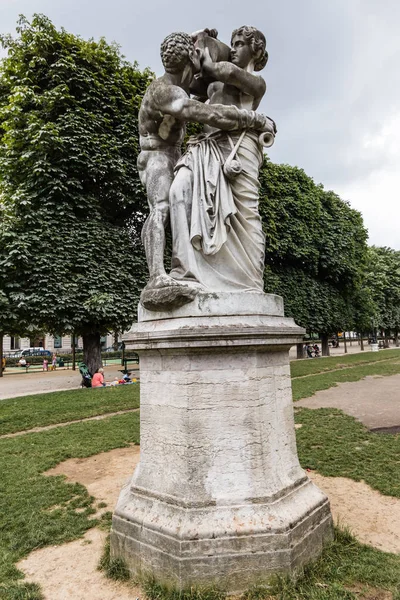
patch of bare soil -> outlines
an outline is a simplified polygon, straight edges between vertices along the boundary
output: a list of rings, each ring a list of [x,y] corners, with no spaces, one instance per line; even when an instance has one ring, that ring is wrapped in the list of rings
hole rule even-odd
[[[334,521],[349,527],[354,536],[361,542],[375,547],[383,551],[394,553],[400,553],[400,499],[382,495],[363,482],[356,482],[350,479],[339,477],[325,477],[315,472],[307,473],[315,484],[326,493],[330,501]]]
[[[95,497],[97,502],[105,503],[107,506],[106,510],[113,511],[117,501],[119,493],[127,480],[132,476],[133,472],[136,467],[139,460],[140,450],[139,446],[131,446],[127,448],[121,448],[99,454],[88,458],[80,459],[69,459],[61,463],[54,468],[46,472],[46,475],[65,475],[68,481],[80,483],[85,486],[90,494]]]
[[[351,592],[355,594],[359,600],[393,600],[393,596],[391,592],[370,587],[366,586],[360,585],[356,587],[354,586],[348,588]]]
[[[33,552],[17,566],[24,572],[28,581],[38,583],[41,587],[46,600],[134,600],[140,596],[140,590],[127,583],[112,582],[96,569],[104,548],[106,534],[97,528],[87,531],[84,538],[64,545],[47,547]],[[113,510],[117,501],[119,493],[123,485],[131,476],[139,460],[139,446],[132,446],[128,448],[117,449],[84,459],[68,459],[46,473],[48,475],[65,475],[69,481],[82,483],[99,503],[107,503],[105,510]]]
[[[88,531],[82,539],[60,546],[51,546],[33,552],[24,560],[20,562],[18,566],[25,574],[28,580],[39,584],[46,600],[133,600],[138,597],[140,593],[138,589],[125,583],[114,582],[106,578],[97,568],[105,543],[106,533],[96,528]]]

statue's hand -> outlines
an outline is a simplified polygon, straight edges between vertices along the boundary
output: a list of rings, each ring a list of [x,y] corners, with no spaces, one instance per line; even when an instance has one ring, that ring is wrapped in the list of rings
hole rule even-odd
[[[266,116],[261,114],[260,117],[264,119],[264,126],[260,129],[261,133],[259,136],[259,144],[265,147],[270,147],[274,144],[275,136],[277,132],[276,124],[273,120]]]
[[[206,28],[192,33],[191,36],[194,42],[196,42],[199,38],[207,36],[209,36],[213,38],[217,38],[218,34],[218,33],[217,29],[212,29]]]
[[[216,39],[218,36],[218,30],[214,28],[212,29],[205,29],[205,32],[207,32],[209,36]]]
[[[267,116],[260,113],[256,113],[255,111],[248,111],[243,109],[239,109],[240,121],[240,128],[247,129],[252,129],[259,132],[261,134],[259,140],[261,145],[268,147],[273,145],[277,130],[275,122]]]
[[[277,134],[277,130],[275,122],[267,116],[263,114],[259,113],[255,113],[255,122],[253,128],[261,132],[270,133],[273,135]]]
[[[254,111],[250,111],[243,109],[239,109],[240,118],[241,122],[241,128],[253,129],[260,132],[267,132],[275,135],[276,131],[276,126],[274,121],[265,115],[261,113],[257,113]]]

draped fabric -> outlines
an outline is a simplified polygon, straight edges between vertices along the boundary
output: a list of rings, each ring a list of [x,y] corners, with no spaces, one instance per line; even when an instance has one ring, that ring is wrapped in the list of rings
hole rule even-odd
[[[221,132],[207,136],[200,136],[190,144],[187,151],[176,165],[176,175],[170,191],[171,223],[173,244],[171,276],[176,279],[197,282],[210,291],[263,291],[263,278],[265,238],[258,209],[258,193],[259,189],[258,174],[262,161],[262,152],[256,132],[249,131],[244,135],[235,157],[240,161],[242,170],[236,178],[228,181],[223,170],[224,163],[231,151],[231,147],[239,138],[239,132],[228,134]]]

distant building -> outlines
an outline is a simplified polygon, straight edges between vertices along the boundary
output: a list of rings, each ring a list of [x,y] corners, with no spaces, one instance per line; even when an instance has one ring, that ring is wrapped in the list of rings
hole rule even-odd
[[[42,337],[30,338],[22,338],[15,336],[4,336],[3,341],[3,353],[7,354],[16,351],[32,347],[42,347],[53,352],[54,351],[58,354],[68,354],[72,352],[73,339],[71,335],[67,336],[56,336],[46,335]],[[102,349],[104,349],[112,346],[114,342],[114,336],[110,335],[101,337],[101,343]],[[75,341],[75,347],[82,350],[83,346],[82,338],[76,336]]]

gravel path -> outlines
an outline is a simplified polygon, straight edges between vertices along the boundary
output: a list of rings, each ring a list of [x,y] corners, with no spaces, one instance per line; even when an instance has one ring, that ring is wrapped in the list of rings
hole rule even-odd
[[[55,371],[27,373],[21,370],[20,374],[6,374],[0,381],[0,400],[13,397],[73,389],[79,388],[82,379],[79,370],[74,371],[65,369],[59,369]],[[122,377],[120,370],[122,367],[118,365],[113,365],[104,368],[106,381],[113,381],[115,377]],[[132,376],[139,375],[138,365],[134,365]]]
[[[295,403],[294,407],[304,407],[314,409],[330,407],[339,409],[347,414],[356,418],[369,428],[391,427],[400,426],[400,374],[389,376],[368,376],[357,382],[340,383],[335,387],[318,392],[310,398],[301,400]]]

